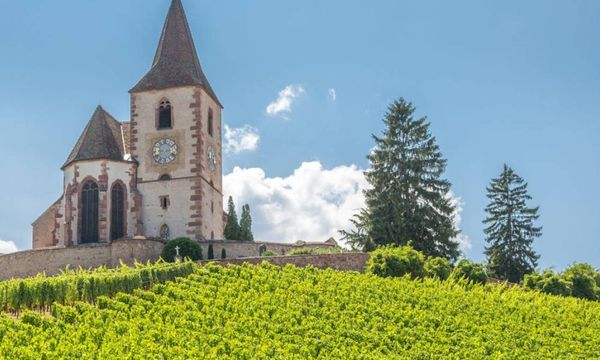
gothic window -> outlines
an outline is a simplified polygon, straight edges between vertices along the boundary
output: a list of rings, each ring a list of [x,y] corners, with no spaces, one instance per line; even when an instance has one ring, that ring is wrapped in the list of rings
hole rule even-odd
[[[207,121],[208,127],[208,133],[212,138],[213,134],[213,112],[211,108],[209,108],[208,113],[208,123]]]
[[[211,231],[211,240],[214,240],[214,233],[215,232]]]
[[[81,193],[80,224],[81,224],[80,243],[95,243],[99,241],[99,192],[98,185],[93,181],[88,181],[83,185]]]
[[[164,240],[170,240],[170,230],[168,226],[169,225],[163,224],[160,229],[160,238]]]
[[[160,104],[158,112],[158,129],[167,129],[172,128],[172,108],[170,102],[167,100],[163,100]]]
[[[122,185],[117,183],[113,187],[111,193],[111,240],[116,240],[124,237],[125,233],[124,226],[125,228],[125,214],[124,210],[125,206],[124,204],[125,200],[125,193],[124,189]]]
[[[167,181],[171,180],[171,176],[168,174],[164,174],[159,177],[159,181]]]

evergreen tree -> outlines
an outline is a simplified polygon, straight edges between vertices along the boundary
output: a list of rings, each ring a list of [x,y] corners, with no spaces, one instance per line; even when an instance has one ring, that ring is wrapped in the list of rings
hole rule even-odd
[[[487,189],[487,196],[490,201],[485,210],[489,216],[482,222],[487,226],[484,230],[488,245],[485,251],[491,276],[517,283],[521,281],[525,275],[533,272],[537,265],[539,255],[535,253],[532,247],[533,240],[541,235],[542,228],[534,226],[534,222],[539,218],[538,212],[539,207],[532,208],[527,206],[526,202],[532,199],[527,190],[528,184],[508,166],[504,164],[504,168],[499,178],[493,179]]]
[[[213,245],[211,244],[209,244],[208,250],[207,259],[210,260],[214,259],[214,252]]]
[[[352,219],[356,229],[350,232],[342,231],[343,237],[356,248],[369,251],[376,247],[389,244],[402,246],[412,241],[412,246],[428,256],[442,256],[452,260],[456,259],[459,254],[458,243],[455,239],[458,233],[454,225],[455,208],[448,196],[451,184],[442,177],[446,167],[446,162],[441,153],[434,137],[430,134],[429,125],[425,118],[413,118],[415,109],[412,104],[401,98],[390,105],[384,119],[386,129],[381,137],[373,135],[376,146],[369,156],[370,169],[364,173],[371,187],[365,191],[366,207]]]
[[[242,208],[242,213],[240,221],[240,240],[247,241],[252,241],[254,240],[251,227],[252,227],[252,220],[250,212],[250,208],[248,204],[245,204]]]
[[[241,230],[239,225],[234,203],[231,195],[228,200],[228,205],[227,222],[224,231],[224,235],[227,240],[241,240]]]

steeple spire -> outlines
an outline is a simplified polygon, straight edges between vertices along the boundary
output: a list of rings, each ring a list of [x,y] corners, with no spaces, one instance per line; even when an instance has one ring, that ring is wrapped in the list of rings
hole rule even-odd
[[[138,92],[183,86],[196,85],[202,86],[215,101],[219,102],[207,79],[202,70],[181,0],[173,0],[168,13],[151,69],[130,92]]]

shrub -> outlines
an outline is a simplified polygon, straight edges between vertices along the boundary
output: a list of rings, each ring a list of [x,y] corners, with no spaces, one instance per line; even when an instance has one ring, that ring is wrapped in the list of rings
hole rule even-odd
[[[543,274],[536,273],[525,275],[523,282],[523,286],[530,289],[540,291],[548,294],[564,296],[571,296],[571,283],[563,278],[560,274],[555,274],[550,270],[545,270]]]
[[[268,250],[264,251],[261,255],[263,257],[277,256],[278,255],[274,252],[270,250]]]
[[[466,259],[461,259],[450,275],[450,279],[455,280],[465,279],[470,282],[480,284],[487,284],[487,275],[484,267],[482,264],[476,263]]]
[[[367,265],[366,272],[383,277],[400,277],[409,274],[411,278],[418,278],[423,276],[423,269],[425,258],[423,254],[409,246],[404,246],[400,247],[382,247],[372,252]]]
[[[221,255],[221,259],[226,259],[227,257],[226,253],[226,249],[224,248],[222,248]]]
[[[214,252],[213,245],[211,244],[209,244],[208,250],[207,259],[211,260],[214,259]]]
[[[166,244],[162,251],[161,256],[165,261],[171,262],[175,261],[176,252],[175,247],[179,246],[179,253],[182,258],[189,258],[194,261],[202,260],[202,250],[199,244],[195,241],[188,238],[181,237],[183,238],[177,238],[170,241]]]
[[[596,280],[600,280],[600,273],[589,264],[581,263],[579,264],[575,264],[571,266],[563,272],[564,279],[571,283],[571,295],[579,298],[591,300],[596,300],[600,299],[600,288]]]
[[[452,270],[448,260],[444,258],[440,257],[436,257],[434,258],[430,258],[425,261],[424,268],[424,272],[425,276],[439,279],[444,280],[449,277]]]

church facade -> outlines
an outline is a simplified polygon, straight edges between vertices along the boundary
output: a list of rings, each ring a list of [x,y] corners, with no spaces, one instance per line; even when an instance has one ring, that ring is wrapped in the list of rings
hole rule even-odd
[[[85,244],[108,243],[114,240],[132,238],[158,238],[167,239],[184,236],[201,241],[223,238],[224,218],[223,214],[221,114],[222,106],[202,70],[181,0],[172,0],[151,69],[129,92],[131,104],[130,121],[120,122],[101,106],[97,107],[63,166],[64,184],[63,195],[33,223],[32,249],[76,246]]]

